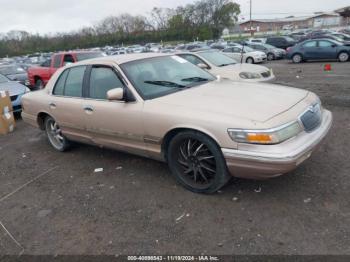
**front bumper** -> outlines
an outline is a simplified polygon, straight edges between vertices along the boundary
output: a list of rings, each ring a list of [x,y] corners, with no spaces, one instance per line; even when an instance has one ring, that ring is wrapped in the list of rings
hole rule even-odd
[[[229,171],[233,176],[237,177],[253,179],[265,179],[279,176],[293,170],[310,157],[312,153],[326,136],[330,129],[332,124],[332,115],[330,111],[324,110],[323,113],[322,122],[319,128],[310,133],[303,132],[296,137],[277,145],[244,145],[242,149],[231,149],[221,148]]]
[[[263,57],[255,57],[254,59],[255,63],[263,63],[267,61],[267,57],[265,56]]]

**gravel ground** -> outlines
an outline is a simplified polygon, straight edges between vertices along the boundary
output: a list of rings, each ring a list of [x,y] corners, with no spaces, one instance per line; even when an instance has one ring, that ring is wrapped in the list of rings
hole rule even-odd
[[[219,193],[211,196],[194,194],[177,185],[165,164],[114,151],[79,144],[67,153],[58,153],[49,146],[43,133],[18,120],[15,132],[0,139],[0,254],[108,254],[254,254],[293,254],[297,255],[316,254],[350,254],[350,101],[350,64],[333,63],[333,72],[323,72],[323,63],[313,63],[293,65],[282,60],[268,64],[278,77],[275,82],[312,90],[319,95],[327,108],[334,113],[334,124],[329,136],[316,153],[295,171],[279,178],[266,181],[256,181],[235,179]],[[103,168],[103,172],[95,173],[95,168]]]

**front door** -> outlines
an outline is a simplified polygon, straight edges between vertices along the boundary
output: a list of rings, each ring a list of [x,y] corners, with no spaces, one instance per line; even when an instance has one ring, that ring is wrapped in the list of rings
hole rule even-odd
[[[133,153],[143,154],[145,150],[144,135],[143,137],[144,130],[142,116],[143,102],[137,101],[133,102],[115,101],[109,101],[107,98],[107,92],[112,89],[117,88],[126,88],[116,73],[116,70],[111,67],[105,66],[92,66],[87,83],[87,92],[83,107],[84,107],[86,119],[86,128],[91,136],[94,143],[126,151]]]
[[[329,41],[325,40],[321,40],[319,41],[318,42],[318,55],[320,58],[321,59],[336,59],[337,57],[337,49],[335,44]]]

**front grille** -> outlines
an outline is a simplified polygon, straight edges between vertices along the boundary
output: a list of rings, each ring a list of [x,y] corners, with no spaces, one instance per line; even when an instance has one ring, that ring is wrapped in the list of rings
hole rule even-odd
[[[13,101],[17,100],[18,96],[19,95],[14,95],[16,96],[12,96],[10,97],[11,101]]]
[[[310,109],[303,114],[300,118],[306,132],[310,132],[314,130],[319,127],[322,121],[322,115],[320,103],[315,105],[310,107]]]
[[[265,78],[267,78],[271,76],[271,72],[269,71],[267,71],[260,74]]]

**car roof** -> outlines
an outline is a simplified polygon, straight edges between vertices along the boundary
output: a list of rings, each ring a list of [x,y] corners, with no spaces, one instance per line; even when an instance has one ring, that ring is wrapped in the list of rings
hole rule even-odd
[[[84,65],[97,64],[102,63],[100,64],[107,63],[115,63],[119,65],[125,63],[149,58],[160,57],[171,56],[171,54],[157,53],[139,53],[135,54],[129,54],[110,56],[100,57],[87,60],[85,60],[75,63],[69,66]]]
[[[59,55],[74,54],[81,54],[88,53],[86,54],[93,53],[98,53],[98,52],[102,53],[102,51],[94,51],[82,50],[80,51],[64,51],[55,53],[52,55]]]

